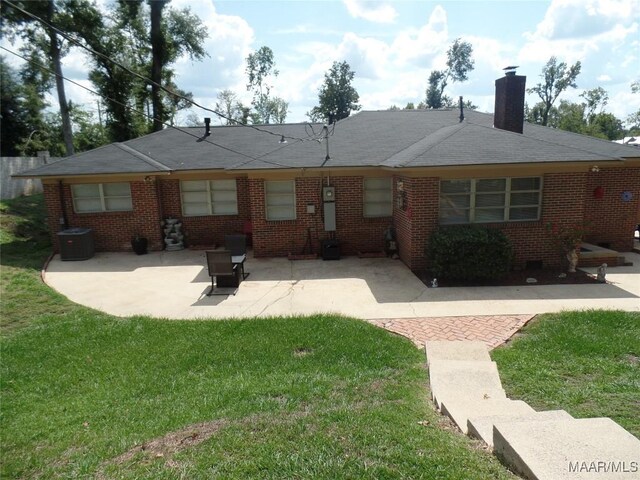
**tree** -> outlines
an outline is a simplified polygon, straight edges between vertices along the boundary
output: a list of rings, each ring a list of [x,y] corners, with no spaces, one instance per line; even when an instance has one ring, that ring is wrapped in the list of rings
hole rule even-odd
[[[640,107],[638,110],[627,117],[626,123],[629,127],[628,131],[628,135],[640,135]],[[640,80],[637,80],[631,83],[631,89],[632,93],[636,94],[640,94]]]
[[[346,61],[340,62],[336,61],[325,75],[324,83],[320,89],[319,94],[319,105],[314,107],[308,115],[314,121],[322,120],[330,124],[348,117],[352,111],[357,111],[362,107],[357,103],[359,100],[359,96],[352,84],[355,74]]]
[[[257,51],[249,55],[246,60],[247,64],[246,71],[248,78],[247,90],[253,91],[253,97],[252,104],[255,110],[249,114],[253,123],[263,123],[267,124],[274,120],[278,123],[284,123],[288,109],[288,103],[283,99],[279,97],[271,97],[270,94],[273,87],[270,82],[273,78],[277,77],[279,73],[277,69],[273,52],[269,47],[263,46]]]
[[[620,138],[623,134],[622,122],[612,114],[603,111],[601,106],[599,113],[593,113],[599,106],[604,104],[608,95],[604,89],[598,87],[586,92],[582,96],[588,100],[582,103],[577,103],[561,100],[558,107],[552,107],[548,116],[548,126],[554,128],[604,139],[612,140]],[[545,105],[540,101],[533,110],[527,112],[528,118],[535,120],[540,117]]]
[[[55,73],[55,82],[64,135],[64,141],[67,155],[73,155],[74,151],[72,137],[71,124],[62,71],[61,60],[65,53],[60,41],[55,26],[61,21],[54,0],[35,2],[15,0],[15,5],[19,8],[14,8],[2,1],[2,17],[6,23],[3,27],[3,31],[9,32],[11,37],[20,36],[24,41],[24,47],[20,50],[30,56],[38,50],[44,53],[51,68]],[[62,1],[61,6],[66,10],[73,10],[73,1]]]
[[[145,116],[153,117],[152,128],[162,128],[162,124],[171,121],[176,111],[184,107],[190,94],[180,91],[173,81],[175,73],[169,66],[183,54],[188,54],[191,59],[202,59],[206,55],[202,43],[208,33],[199,18],[187,8],[180,10],[164,8],[166,3],[149,0],[149,6],[142,1],[121,1],[111,7],[109,15],[103,14],[85,0],[74,0],[85,6],[81,19],[69,27],[75,29],[87,45],[96,52],[91,57],[94,67],[90,73],[90,78],[105,101],[106,107],[106,122],[112,141],[124,141],[148,132],[150,123]],[[111,59],[127,67],[128,71],[115,64]],[[177,94],[167,94],[159,85]],[[153,113],[149,112],[149,99],[152,103]],[[150,78],[152,82],[151,87],[143,78]],[[146,110],[146,116],[139,112]]]
[[[581,64],[578,60],[574,65],[568,67],[565,62],[558,63],[556,56],[552,56],[544,67],[541,76],[544,81],[527,90],[528,93],[536,93],[542,101],[542,106],[540,124],[546,126],[548,123],[550,110],[560,94],[570,87],[577,88],[577,85],[575,81],[581,70]]]
[[[610,140],[614,140],[624,137],[624,130],[622,123],[622,121],[610,113],[605,112],[601,112],[596,114],[588,126],[584,133],[588,135]]]
[[[225,89],[218,93],[218,100],[215,106],[215,110],[225,116],[221,120],[224,125],[246,124],[250,109],[246,107],[240,102],[236,93],[228,89]]]
[[[150,38],[152,54],[151,75],[152,84],[153,126],[153,131],[158,131],[163,129],[164,110],[161,95],[162,73],[163,66],[167,63],[167,52],[163,47],[167,44],[164,32],[162,26],[162,12],[165,6],[170,0],[156,0],[149,2],[150,10]]]
[[[469,43],[457,38],[447,51],[447,68],[444,70],[435,70],[431,72],[428,81],[429,85],[426,92],[426,106],[429,108],[440,108],[454,106],[450,97],[444,95],[444,90],[449,82],[462,82],[468,80],[468,75],[474,68],[474,60],[472,59],[473,49],[472,45]]]
[[[553,126],[559,129],[576,133],[584,133],[588,126],[585,116],[585,104],[580,104],[567,101],[561,99],[560,104],[555,113],[554,125]]]
[[[587,117],[591,123],[596,114],[596,109],[601,113],[608,102],[608,93],[601,87],[597,87],[590,90],[585,91],[579,96],[585,99],[586,103],[585,108],[586,106]]]
[[[0,123],[0,139],[1,137],[0,148],[1,156],[21,156],[23,153],[20,148],[20,144],[29,137],[34,126],[29,118],[27,109],[25,104],[27,100],[25,94],[24,85],[20,80],[19,76],[16,70],[6,63],[4,56],[0,56],[0,113],[2,121]]]

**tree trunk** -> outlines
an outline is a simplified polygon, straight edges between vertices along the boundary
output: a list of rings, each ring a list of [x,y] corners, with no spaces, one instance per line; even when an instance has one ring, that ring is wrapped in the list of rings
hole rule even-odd
[[[163,129],[164,114],[160,87],[162,80],[163,56],[164,39],[161,26],[162,12],[166,2],[162,0],[150,1],[151,30],[150,35],[152,50],[152,56],[151,79],[153,81],[152,88],[153,122],[153,131],[159,131]]]
[[[56,78],[56,84],[61,117],[63,134],[67,156],[74,155],[73,138],[69,110],[64,87],[64,80],[62,76],[61,59],[60,49],[56,32],[52,28],[46,27],[50,42],[50,54]],[[53,20],[55,9],[54,0],[49,0],[48,5],[48,23],[53,25]]]

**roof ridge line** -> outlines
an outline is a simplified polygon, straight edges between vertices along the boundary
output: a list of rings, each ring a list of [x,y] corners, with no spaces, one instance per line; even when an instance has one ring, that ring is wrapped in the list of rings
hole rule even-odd
[[[164,171],[173,171],[169,167],[141,152],[121,142],[114,142],[113,145],[120,149],[129,153],[143,161],[149,165]]]
[[[460,122],[456,124],[443,127],[437,130],[431,134],[423,137],[410,145],[400,150],[388,158],[384,161],[379,163],[379,165],[390,166],[385,164],[388,160],[398,154],[411,148],[421,142],[428,139],[432,135],[436,134],[443,129],[451,127],[452,128],[452,132],[444,137],[435,142],[420,154],[426,153],[458,132],[467,125],[467,121],[463,122]],[[414,155],[411,159],[396,165],[391,165],[391,168],[401,168],[405,166],[414,160],[417,156]]]

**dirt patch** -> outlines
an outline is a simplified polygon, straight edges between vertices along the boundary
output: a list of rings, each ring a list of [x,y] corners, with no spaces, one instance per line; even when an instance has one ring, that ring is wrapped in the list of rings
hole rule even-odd
[[[169,467],[177,465],[171,458],[172,455],[190,447],[200,444],[208,439],[224,426],[227,424],[227,420],[217,420],[215,421],[207,422],[191,425],[180,430],[168,433],[167,435],[157,438],[136,446],[116,457],[103,463],[99,473],[96,478],[101,479],[106,478],[103,472],[104,468],[110,465],[121,465],[130,461],[138,455],[142,455],[142,461],[147,461],[158,458],[165,458]]]
[[[293,353],[294,357],[300,358],[303,357],[310,355],[313,351],[311,348],[299,347],[301,348],[296,348]]]
[[[507,276],[502,279],[493,281],[461,281],[438,278],[438,287],[445,287],[487,286],[511,286],[534,285],[563,285],[586,284],[595,284],[599,283],[595,277],[585,272],[579,270],[574,273],[563,273],[562,271],[553,269],[530,269],[532,270],[511,271]],[[431,287],[434,278],[428,271],[420,278],[426,286]],[[534,282],[529,279],[536,279]]]
[[[635,366],[640,365],[640,357],[636,355],[632,354],[627,354],[623,356],[623,360],[624,362]]]

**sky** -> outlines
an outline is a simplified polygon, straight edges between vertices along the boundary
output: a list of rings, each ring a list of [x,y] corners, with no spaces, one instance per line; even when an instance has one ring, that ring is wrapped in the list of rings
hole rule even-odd
[[[285,1],[207,0],[173,0],[169,5],[174,8],[189,7],[207,25],[209,38],[204,42],[208,58],[197,62],[182,57],[175,66],[177,86],[192,93],[198,103],[214,109],[218,93],[230,88],[247,104],[252,96],[247,90],[246,57],[263,46],[271,47],[279,74],[273,81],[273,93],[289,102],[288,122],[308,121],[306,114],[318,103],[318,91],[333,61],[347,61],[355,73],[353,85],[359,92],[362,110],[377,110],[424,101],[430,70],[445,68],[447,49],[457,37],[472,44],[475,66],[467,82],[450,84],[444,92],[454,99],[461,95],[486,112],[493,112],[495,80],[503,75],[503,67],[518,64],[517,74],[526,76],[528,89],[540,82],[542,69],[552,55],[569,64],[582,62],[582,70],[577,79],[578,88],[567,91],[559,98],[580,102],[579,93],[600,86],[609,93],[609,103],[605,109],[623,120],[640,106],[640,94],[631,94],[631,83],[640,79],[640,0],[567,0],[437,1],[289,0]],[[90,87],[87,77],[87,62],[80,52],[73,51],[64,60],[65,75]],[[95,97],[76,86],[67,85],[69,98],[90,108],[97,103]],[[190,113],[203,117],[212,115],[198,108],[182,113],[181,121]],[[534,94],[527,94],[527,101],[531,106],[539,100]]]

